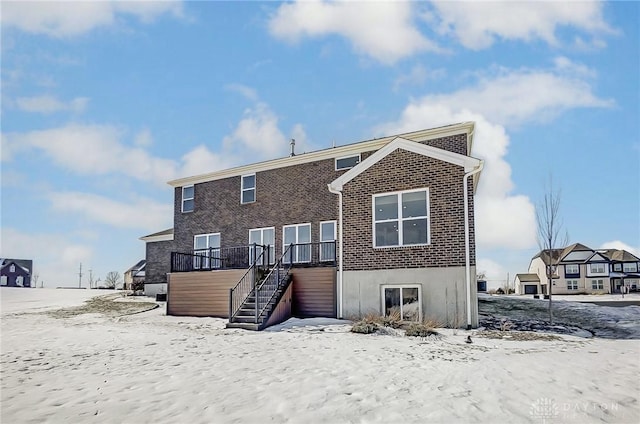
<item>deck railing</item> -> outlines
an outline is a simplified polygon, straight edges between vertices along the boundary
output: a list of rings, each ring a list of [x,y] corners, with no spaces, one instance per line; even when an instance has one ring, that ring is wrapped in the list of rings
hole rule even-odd
[[[187,252],[171,252],[171,272],[209,271],[223,269],[248,269],[259,255],[262,266],[266,266],[274,262],[274,246],[250,245],[218,248],[198,249]],[[283,256],[284,263],[291,264],[296,267],[335,266],[336,262],[337,252],[335,241],[319,242],[294,244],[290,251],[289,255]]]
[[[258,324],[262,315],[270,304],[278,294],[280,289],[282,289],[288,280],[291,267],[292,267],[292,256],[296,245],[288,245],[280,258],[279,258],[269,272],[259,284],[256,288],[255,305],[255,323]]]
[[[234,287],[230,289],[229,298],[229,321],[231,322],[246,300],[251,294],[255,292],[256,287],[262,276],[265,273],[268,262],[267,258],[269,250],[269,246],[260,246],[255,244],[250,247],[252,251],[250,256],[255,259],[240,280]]]

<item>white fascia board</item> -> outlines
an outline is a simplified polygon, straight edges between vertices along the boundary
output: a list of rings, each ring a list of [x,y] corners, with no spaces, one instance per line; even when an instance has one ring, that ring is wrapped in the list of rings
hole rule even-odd
[[[138,239],[147,242],[152,242],[169,241],[173,241],[174,239],[174,235],[172,234],[164,234],[166,235],[151,236],[147,236],[141,237]]]
[[[380,149],[356,166],[329,184],[330,188],[338,191],[342,191],[344,185],[365,171],[385,157],[397,149],[401,149],[463,167],[465,172],[469,172],[478,167],[482,161],[478,159],[434,147],[405,139],[397,136],[395,139]]]
[[[405,139],[416,141],[423,141],[462,134],[467,134],[467,149],[470,153],[472,138],[475,126],[475,122],[463,122],[463,123],[413,132],[345,145],[307,153],[237,167],[220,171],[177,179],[167,182],[171,187],[180,187],[238,176],[295,165],[357,154],[378,150],[400,136]]]

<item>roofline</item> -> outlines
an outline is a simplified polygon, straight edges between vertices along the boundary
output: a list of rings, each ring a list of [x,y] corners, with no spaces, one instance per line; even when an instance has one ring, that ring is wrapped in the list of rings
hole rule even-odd
[[[175,240],[174,239],[174,235],[172,234],[165,234],[163,235],[158,235],[156,236],[152,235],[140,237],[139,240],[141,240],[147,242],[171,241]]]
[[[169,181],[168,184],[173,187],[180,187],[237,176],[312,162],[371,151],[378,150],[394,139],[400,137],[414,141],[423,141],[461,134],[467,134],[467,155],[471,151],[473,136],[475,128],[475,122],[470,121],[436,128],[417,131],[339,146],[293,156],[270,160],[214,172],[181,178]]]
[[[463,167],[465,172],[469,172],[479,167],[482,161],[478,159],[413,141],[400,137],[396,137],[389,143],[378,150],[366,159],[333,181],[329,185],[330,189],[337,191],[342,191],[344,185],[365,171],[385,157],[397,149],[402,149],[456,165]]]

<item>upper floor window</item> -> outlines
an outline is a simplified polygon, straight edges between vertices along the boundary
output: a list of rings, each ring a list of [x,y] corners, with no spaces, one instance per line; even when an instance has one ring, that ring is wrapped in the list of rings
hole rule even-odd
[[[14,273],[16,268],[15,269],[15,265],[12,264],[10,267],[10,272],[13,273]]]
[[[618,263],[615,263],[613,266],[614,271],[622,271],[622,264]]]
[[[255,202],[256,198],[256,174],[251,174],[247,175],[241,177],[241,202],[242,204]]]
[[[623,272],[628,273],[634,273],[638,271],[637,264],[636,262],[632,262],[630,263],[624,263],[623,266]]]
[[[338,170],[342,170],[351,168],[355,166],[359,163],[360,163],[361,157],[359,153],[358,155],[350,156],[349,157],[337,158],[335,160],[335,169]]]
[[[194,210],[194,186],[193,185],[182,187],[182,212],[190,212]]]
[[[590,269],[591,273],[605,273],[605,264],[603,263],[593,263],[591,264],[590,265]]]
[[[429,230],[429,194],[428,189],[422,189],[373,195],[373,237],[374,247],[385,247],[419,245],[429,244],[430,237]]]
[[[579,273],[579,265],[577,264],[566,264],[565,267],[565,275],[578,275]]]

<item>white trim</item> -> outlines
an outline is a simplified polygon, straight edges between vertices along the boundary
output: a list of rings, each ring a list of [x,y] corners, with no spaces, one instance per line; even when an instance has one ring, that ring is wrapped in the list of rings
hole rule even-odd
[[[149,242],[171,241],[175,240],[174,239],[174,235],[172,234],[163,234],[165,235],[151,236],[146,236],[139,238],[139,239],[148,243]]]
[[[328,190],[332,193],[338,195],[338,258],[337,289],[336,288],[337,296],[337,312],[338,318],[343,319],[343,277],[344,273],[343,266],[343,193],[334,189],[328,183]]]
[[[472,311],[471,306],[471,285],[475,283],[475,278],[472,279],[471,275],[470,254],[470,239],[469,216],[468,191],[468,178],[475,175],[479,175],[484,166],[484,161],[480,160],[479,161],[476,168],[466,173],[463,178],[463,187],[464,219],[465,241],[465,263],[466,295],[467,330],[472,329],[472,320],[471,315]],[[475,181],[477,181],[474,176]]]
[[[241,176],[241,181],[240,202],[242,204],[248,204],[256,202],[257,198],[257,180],[256,175],[257,174],[254,173],[250,174],[246,174]],[[245,191],[250,191],[253,190],[254,192],[254,198],[252,201],[246,202],[243,201],[243,195]],[[249,188],[245,188],[244,185],[244,181],[245,177],[250,177],[253,176],[254,178],[254,186]]]
[[[182,187],[181,194],[181,211],[182,213],[186,213],[193,212],[195,209],[195,187],[192,183],[192,185],[187,185]],[[191,210],[187,211],[186,212],[184,208],[185,200],[191,200],[193,203],[193,207]],[[185,197],[184,192],[186,188],[191,188],[193,189],[193,193],[192,197],[186,198]]]
[[[351,169],[329,184],[336,190],[341,191],[344,185],[371,167],[379,161],[397,149],[401,149],[463,167],[466,173],[475,169],[479,166],[480,160],[469,156],[462,155],[399,137],[396,137],[394,140],[378,150],[355,167]]]
[[[377,249],[396,248],[400,247],[407,248],[421,246],[427,246],[431,244],[430,241],[430,191],[428,187],[415,189],[373,194],[372,197],[372,248]],[[426,192],[426,216],[413,217],[407,218],[402,218],[402,195],[406,193],[412,193],[415,192]],[[404,243],[403,225],[404,221],[411,220],[426,219],[427,223],[427,243],[409,244]],[[396,219],[392,219],[377,221],[375,215],[375,199],[379,197],[391,196],[396,195],[398,216]],[[386,222],[398,222],[398,245],[391,245],[377,246],[376,241],[376,224]]]
[[[334,170],[336,171],[347,170],[352,168],[358,165],[361,161],[361,153],[357,153],[359,154],[340,157],[336,157],[334,161]],[[357,155],[358,159],[355,165],[351,167],[338,168],[337,162],[340,160],[345,159],[356,157]]]
[[[418,311],[419,313],[418,322],[422,321],[422,284],[383,284],[380,286],[381,304],[381,314],[383,317],[386,316],[386,302],[385,289],[390,288],[401,288],[400,295],[401,318],[402,320],[402,288],[418,288]]]
[[[360,142],[303,154],[238,167],[220,171],[182,178],[169,181],[168,184],[174,187],[223,179],[255,172],[269,170],[344,156],[354,155],[360,153],[378,150],[396,138],[395,135],[383,138]],[[420,142],[434,139],[462,134],[467,134],[467,152],[471,152],[475,122],[464,122],[462,123],[401,134],[403,138]]]

